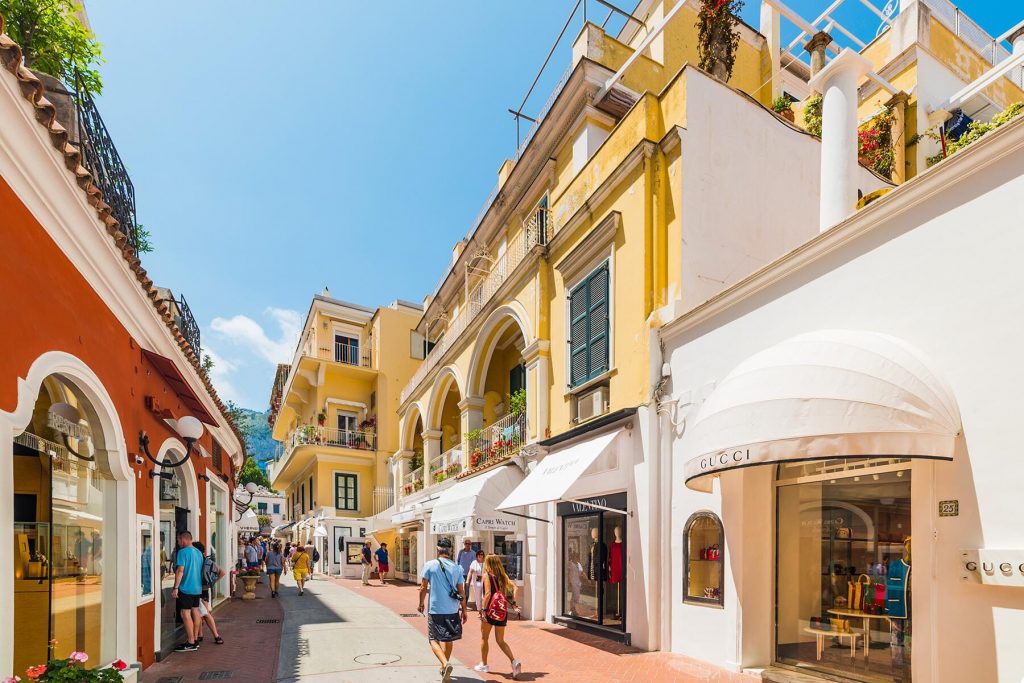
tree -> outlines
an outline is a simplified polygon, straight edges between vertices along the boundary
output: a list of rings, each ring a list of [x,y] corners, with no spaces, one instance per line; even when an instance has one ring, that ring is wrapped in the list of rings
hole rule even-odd
[[[266,476],[262,471],[254,458],[247,456],[238,475],[238,485],[243,488],[247,483],[251,482],[264,487],[270,490],[270,483]]]
[[[83,9],[71,0],[0,0],[0,14],[4,19],[4,31],[21,46],[25,65],[30,68],[54,76],[69,85],[74,84],[76,72],[85,90],[96,95],[102,91],[102,82],[98,69],[102,61],[100,44],[93,33],[84,25],[78,13]]]

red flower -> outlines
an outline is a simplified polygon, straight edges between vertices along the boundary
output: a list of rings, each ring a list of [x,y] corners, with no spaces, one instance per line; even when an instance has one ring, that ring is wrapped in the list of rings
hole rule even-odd
[[[120,659],[116,659],[111,665],[114,669],[118,671],[124,671],[127,667],[127,663]]]
[[[47,672],[47,665],[36,665],[38,666],[33,666],[26,669],[26,676],[30,679],[36,680],[37,679]]]

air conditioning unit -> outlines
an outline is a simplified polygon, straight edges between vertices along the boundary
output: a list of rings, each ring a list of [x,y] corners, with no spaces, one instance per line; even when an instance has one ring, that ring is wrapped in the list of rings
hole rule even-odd
[[[576,402],[576,423],[582,423],[606,413],[608,409],[608,386],[601,386],[578,396]]]

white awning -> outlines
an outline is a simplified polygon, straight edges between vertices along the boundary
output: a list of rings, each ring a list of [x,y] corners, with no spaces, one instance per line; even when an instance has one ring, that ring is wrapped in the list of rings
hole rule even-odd
[[[496,505],[510,493],[523,479],[522,471],[514,465],[503,465],[459,482],[442,492],[433,508],[431,516],[431,534],[457,534],[478,531],[502,531],[515,532],[518,526],[518,518],[496,513]]]
[[[914,348],[894,337],[867,331],[825,330],[793,337],[750,357],[724,378],[706,400],[683,438],[685,484],[692,489],[711,492],[713,476],[725,470],[770,463],[831,458],[889,456],[953,460],[955,441],[961,430],[959,412],[951,391]]]
[[[535,504],[561,500],[572,486],[601,455],[611,448],[614,440],[621,433],[621,429],[599,435],[573,445],[561,451],[548,455],[542,459],[517,488],[497,506],[498,511]]]
[[[258,523],[258,519],[255,514],[249,515],[250,514],[243,513],[240,520],[238,520],[236,524],[239,531],[259,531],[260,528]],[[250,510],[246,512],[252,512]]]

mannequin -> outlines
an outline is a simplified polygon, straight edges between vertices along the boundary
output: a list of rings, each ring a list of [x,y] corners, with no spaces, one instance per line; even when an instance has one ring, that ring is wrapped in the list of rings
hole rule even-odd
[[[624,545],[621,538],[622,532],[620,525],[613,528],[614,539],[609,549],[609,582],[615,584],[616,592],[616,602],[615,619],[620,618],[621,612],[621,602],[622,582],[624,578]]]
[[[599,541],[599,531],[596,527],[591,529],[591,535],[592,541],[589,552],[587,577],[592,581],[607,580],[607,566],[608,552],[607,547],[603,542]]]
[[[911,576],[911,537],[907,536],[904,540],[903,557],[889,561],[887,570],[886,589],[886,612],[889,617],[892,627],[891,648],[893,667],[904,667],[904,648],[906,632],[909,625],[910,599],[909,587]]]

